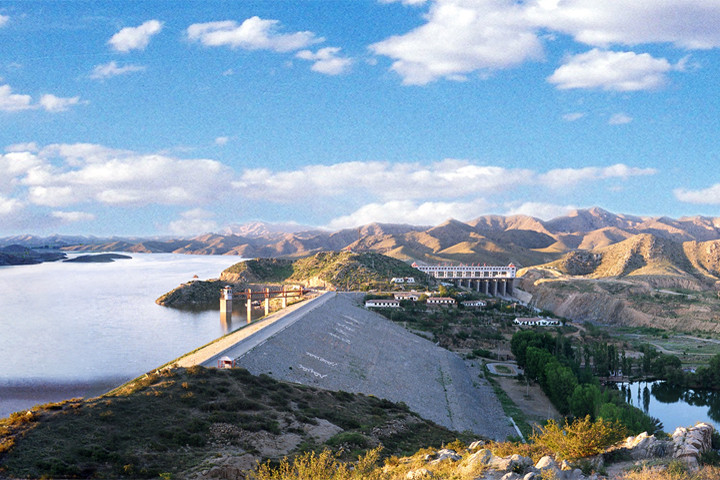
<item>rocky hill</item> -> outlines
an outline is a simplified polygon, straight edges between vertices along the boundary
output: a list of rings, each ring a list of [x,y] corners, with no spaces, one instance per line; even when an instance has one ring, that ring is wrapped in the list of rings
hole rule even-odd
[[[720,218],[696,217],[673,219],[666,217],[643,217],[612,213],[599,208],[589,208],[547,221],[523,215],[506,216],[486,215],[467,222],[450,220],[433,227],[373,223],[360,227],[332,232],[289,224],[273,225],[260,222],[229,227],[221,234],[206,234],[191,238],[116,238],[109,240],[94,238],[56,236],[44,238],[22,236],[0,239],[0,244],[17,243],[24,245],[57,245],[66,250],[101,251],[118,251],[237,255],[249,258],[276,257],[300,258],[322,251],[347,249],[358,252],[372,251],[403,260],[418,260],[428,262],[483,262],[491,264],[539,265],[557,260],[572,250],[595,250],[617,244],[637,235],[651,235],[658,239],[680,243],[695,242],[699,244],[720,239]],[[712,252],[697,251],[698,265],[712,256]]]
[[[334,289],[356,289],[374,282],[387,282],[394,277],[414,277],[420,282],[427,283],[427,277],[423,273],[403,262],[387,256],[371,252],[357,253],[344,251],[342,252],[321,252],[314,255],[292,261],[285,259],[267,259],[259,258],[238,263],[222,272],[220,280],[231,283],[257,283],[261,284],[284,283],[293,283],[308,286],[321,286]]]
[[[355,290],[377,283],[387,284],[393,277],[414,277],[418,285],[425,285],[431,280],[425,274],[401,261],[387,256],[371,252],[358,253],[343,251],[345,252],[321,252],[308,257],[294,260],[271,258],[258,258],[240,262],[224,270],[218,279],[185,283],[158,298],[155,302],[161,305],[175,308],[208,309],[217,307],[221,289],[229,284],[242,288],[251,285],[292,284],[330,289]]]
[[[521,270],[521,287],[533,294],[533,304],[574,320],[651,326],[683,331],[720,331],[720,275],[720,240],[679,242],[665,237],[645,233],[630,237],[615,244],[591,250],[573,250],[554,262]]]

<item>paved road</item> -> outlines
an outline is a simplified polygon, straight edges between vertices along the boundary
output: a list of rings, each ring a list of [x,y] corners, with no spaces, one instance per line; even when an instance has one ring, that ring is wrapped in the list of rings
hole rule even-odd
[[[212,348],[216,345],[209,345],[204,352],[197,352],[202,354],[199,360],[191,359],[190,364],[199,364],[206,367],[216,367],[218,359],[224,356],[236,358],[263,343],[272,336],[282,331],[316,308],[322,305],[335,294],[328,292],[305,302],[296,307],[288,307],[292,311],[282,310],[277,312],[228,336],[227,341],[219,348]]]
[[[255,374],[265,373],[277,378],[327,389],[370,394],[395,401],[403,401],[414,411],[426,418],[457,431],[468,431],[495,439],[503,439],[515,433],[490,386],[469,372],[463,360],[455,354],[409,332],[379,315],[359,307],[357,294],[331,293],[313,308],[278,332],[236,355],[238,364]]]

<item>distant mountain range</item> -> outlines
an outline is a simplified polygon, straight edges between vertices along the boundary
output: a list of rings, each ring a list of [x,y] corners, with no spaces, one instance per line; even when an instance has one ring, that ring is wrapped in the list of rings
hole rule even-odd
[[[239,255],[247,258],[264,257],[301,257],[325,250],[373,251],[406,261],[415,260],[429,263],[452,262],[499,264],[513,263],[519,266],[528,266],[558,262],[555,266],[569,273],[598,274],[628,274],[637,266],[649,263],[635,253],[631,255],[635,260],[611,266],[609,258],[624,259],[624,250],[643,251],[635,244],[654,245],[650,249],[658,255],[665,251],[672,258],[661,260],[685,272],[689,269],[699,269],[714,275],[718,262],[715,257],[720,239],[720,219],[699,216],[676,219],[665,217],[642,217],[611,213],[598,207],[574,211],[565,216],[546,221],[523,215],[505,216],[487,215],[468,222],[449,220],[434,227],[373,223],[361,227],[331,232],[290,224],[276,225],[259,222],[231,227],[221,234],[214,233],[188,238],[101,238],[68,236],[36,237],[27,235],[0,239],[0,246],[18,244],[30,247],[58,248],[67,251],[116,251],[135,252]],[[578,254],[577,250],[591,252],[605,252],[595,268]],[[615,245],[620,253],[606,249]]]

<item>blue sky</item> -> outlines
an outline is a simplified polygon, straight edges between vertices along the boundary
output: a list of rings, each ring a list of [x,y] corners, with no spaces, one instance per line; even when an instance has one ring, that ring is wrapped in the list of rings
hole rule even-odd
[[[434,225],[451,218],[467,221],[485,214],[527,214],[548,220],[576,208],[598,206],[614,212],[651,216],[720,216],[720,176],[716,167],[720,149],[720,3],[714,0],[476,0],[130,1],[0,1],[0,234],[188,235],[223,230],[229,225],[261,220],[339,229],[377,222]]]

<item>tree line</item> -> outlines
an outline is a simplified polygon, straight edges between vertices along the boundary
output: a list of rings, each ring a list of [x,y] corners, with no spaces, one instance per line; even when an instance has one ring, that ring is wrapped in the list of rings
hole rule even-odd
[[[637,434],[646,431],[651,434],[662,430],[662,425],[659,420],[649,416],[639,409],[627,403],[619,391],[601,386],[598,378],[593,370],[592,358],[605,359],[600,368],[609,370],[620,370],[623,356],[627,362],[627,356],[606,347],[603,352],[598,345],[595,351],[574,346],[570,338],[559,335],[554,336],[548,332],[539,332],[532,330],[524,330],[514,333],[511,342],[511,350],[519,365],[524,368],[526,377],[530,380],[537,382],[561,414],[581,418],[588,416],[593,419],[601,419],[611,422],[617,421],[624,425],[630,433]]]

